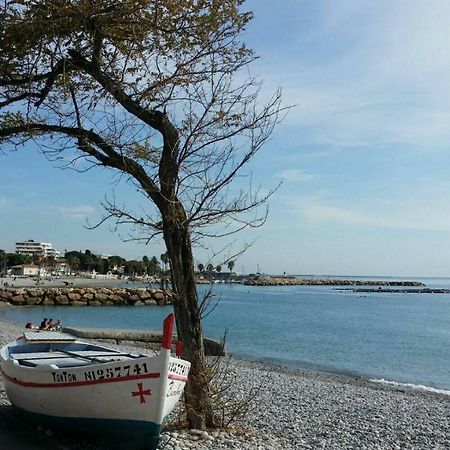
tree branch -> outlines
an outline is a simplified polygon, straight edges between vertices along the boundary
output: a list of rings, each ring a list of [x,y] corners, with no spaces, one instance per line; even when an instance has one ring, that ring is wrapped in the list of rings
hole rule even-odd
[[[116,168],[125,172],[133,176],[137,180],[159,208],[162,208],[163,202],[160,191],[151,178],[147,175],[142,166],[132,159],[117,153],[112,146],[105,141],[100,135],[91,130],[87,130],[79,127],[71,127],[38,123],[26,123],[21,125],[6,127],[0,127],[0,138],[8,138],[20,134],[47,133],[60,133],[69,137],[76,138],[79,142],[79,149],[93,157],[105,166]],[[97,146],[101,151],[95,150]]]
[[[41,91],[39,96],[39,100],[34,104],[38,108],[42,104],[50,92],[53,87],[55,82],[59,75],[63,74],[66,69],[66,64],[65,60],[60,60],[56,65],[53,70],[49,73],[44,87]]]

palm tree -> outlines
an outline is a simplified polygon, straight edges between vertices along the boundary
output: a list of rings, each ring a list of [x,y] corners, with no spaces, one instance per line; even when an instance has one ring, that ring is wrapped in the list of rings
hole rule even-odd
[[[206,269],[208,272],[212,272],[214,269],[214,268],[213,264],[209,263],[206,268]]]
[[[166,267],[169,262],[169,257],[167,252],[161,254],[160,258],[164,265],[164,271],[168,270],[167,269],[167,267]]]
[[[74,256],[69,256],[68,261],[67,261],[69,265],[71,273],[78,270],[80,265],[80,261],[78,257]]]
[[[149,264],[149,270],[151,275],[156,275],[160,268],[159,262],[155,256],[154,256],[150,259]]]
[[[7,256],[4,250],[0,250],[0,275],[2,276],[6,273],[7,257]]]
[[[166,251],[165,253],[161,254],[161,261],[163,262],[164,266],[164,275],[167,269],[167,264],[170,263],[170,260],[168,252]],[[166,283],[166,287],[168,287],[168,280],[165,280],[163,274],[161,277],[161,288],[164,288],[165,284],[163,283]]]
[[[231,260],[229,261],[228,262],[227,266],[229,270],[228,279],[229,279],[233,271],[233,270],[235,263],[235,262]]]
[[[201,272],[203,272],[204,268],[204,265],[201,263],[199,263],[197,267],[198,267],[198,271]]]
[[[144,275],[148,275],[149,273],[149,260],[148,256],[143,256],[142,261],[144,268]]]
[[[221,265],[217,265],[219,266],[216,266],[216,270],[219,274],[220,273],[222,268]]]

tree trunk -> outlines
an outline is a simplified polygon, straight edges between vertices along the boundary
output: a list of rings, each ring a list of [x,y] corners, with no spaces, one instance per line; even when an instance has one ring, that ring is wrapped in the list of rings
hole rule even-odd
[[[183,357],[192,363],[189,379],[185,391],[185,401],[188,421],[191,428],[202,429],[214,426],[214,421],[209,384],[209,375],[204,351],[201,320],[194,271],[194,264],[191,246],[190,234],[187,224],[185,212],[180,203],[170,205],[170,214],[163,214],[163,220],[164,238],[169,256],[172,280],[172,287],[175,294],[174,307],[178,335],[183,344]]]

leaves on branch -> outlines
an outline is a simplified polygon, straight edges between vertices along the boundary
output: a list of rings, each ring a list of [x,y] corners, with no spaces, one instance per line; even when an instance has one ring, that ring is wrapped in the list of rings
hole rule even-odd
[[[5,3],[2,9],[3,27],[0,33],[0,137],[4,149],[7,142],[17,147],[32,139],[50,159],[59,161],[66,154],[67,166],[81,171],[93,166],[106,166],[122,170],[156,206],[163,216],[168,208],[178,204],[186,213],[179,217],[199,237],[226,236],[243,228],[263,224],[267,215],[265,207],[257,216],[249,216],[249,212],[264,205],[274,190],[262,194],[258,189],[230,189],[231,184],[268,139],[282,109],[279,92],[264,105],[258,105],[259,81],[251,76],[241,77],[242,70],[255,59],[255,55],[237,38],[253,15],[242,10],[242,0],[96,0],[23,0]],[[136,227],[148,228],[148,222],[135,220]],[[212,225],[224,224],[214,232]],[[127,223],[136,215],[130,214]],[[56,138],[50,146],[50,137]]]

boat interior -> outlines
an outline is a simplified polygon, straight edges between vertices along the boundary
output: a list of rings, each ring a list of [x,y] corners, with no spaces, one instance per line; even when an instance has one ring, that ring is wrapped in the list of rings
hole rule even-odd
[[[63,335],[59,338],[54,336],[33,336],[24,334],[24,338],[18,341],[17,345],[9,347],[9,357],[23,366],[33,367],[53,365],[57,368],[63,368],[76,367],[138,358],[144,355],[128,353],[104,347],[82,342],[76,342],[76,338],[69,335]],[[23,340],[25,343],[19,343]]]

